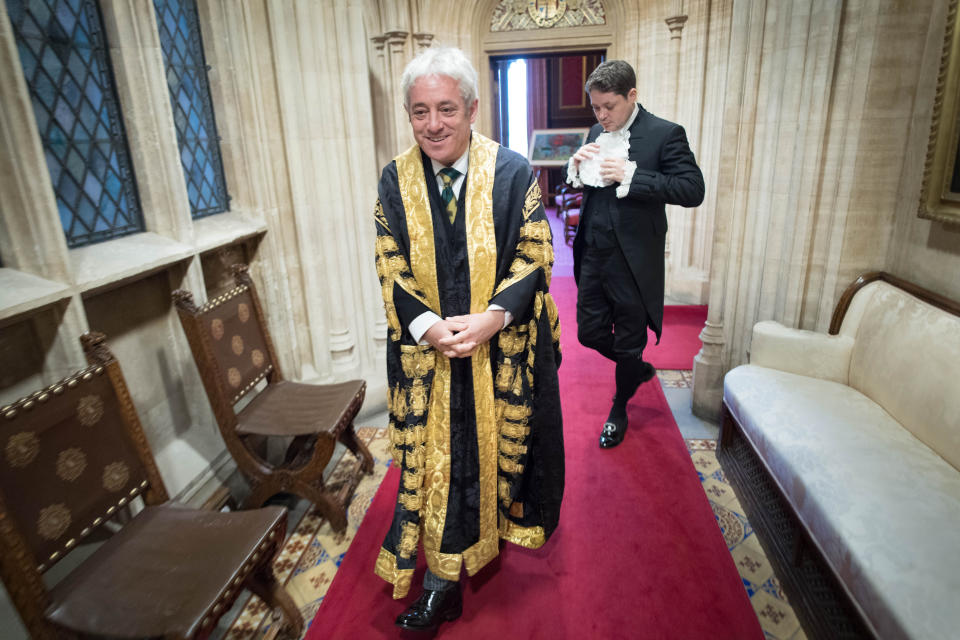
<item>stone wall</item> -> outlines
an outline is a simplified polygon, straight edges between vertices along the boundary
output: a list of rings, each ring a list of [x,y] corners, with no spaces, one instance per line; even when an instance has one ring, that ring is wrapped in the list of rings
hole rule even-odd
[[[719,414],[723,373],[748,359],[752,325],[771,318],[789,326],[825,332],[838,296],[860,272],[885,268],[946,294],[956,293],[957,235],[931,233],[933,225],[915,219],[922,163],[933,96],[930,69],[936,58],[929,43],[942,38],[945,1],[924,0],[908,3],[880,0],[774,2],[766,0],[737,0],[734,4],[724,108],[708,322],[702,334],[704,345],[694,364],[694,412],[714,418]]]
[[[946,16],[946,1],[933,4],[921,57],[918,62],[917,95],[908,125],[906,149],[895,208],[895,216],[886,268],[889,272],[915,282],[955,300],[960,299],[960,224],[949,224],[919,218],[917,214],[921,181],[930,130],[933,101],[943,42],[943,32]]]
[[[248,263],[260,290],[285,376],[296,380],[331,381],[362,377],[369,381],[367,412],[385,408],[384,346],[386,329],[374,267],[372,214],[377,173],[363,4],[353,0],[209,0],[198,4],[229,194],[231,211],[196,220],[191,219],[151,0],[100,0],[147,231],[78,249],[67,249],[5,5],[0,4],[0,205],[0,352],[11,365],[0,380],[0,404],[6,404],[85,365],[77,337],[88,329],[104,331],[121,364],[170,493],[187,497],[233,470],[171,301],[171,291],[182,286],[202,300],[231,286],[227,269],[234,260]]]

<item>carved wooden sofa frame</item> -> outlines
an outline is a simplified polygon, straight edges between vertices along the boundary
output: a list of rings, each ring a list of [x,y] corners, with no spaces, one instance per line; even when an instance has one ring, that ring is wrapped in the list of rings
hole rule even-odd
[[[882,631],[874,628],[839,577],[839,570],[828,561],[823,549],[806,527],[796,508],[787,497],[786,492],[733,415],[725,399],[722,410],[717,456],[741,503],[781,584],[807,636],[824,640],[844,640],[885,637]],[[935,307],[960,316],[960,304],[909,282],[883,272],[870,272],[862,275],[843,293],[832,316],[828,334],[837,336],[855,293],[872,282],[884,281]]]

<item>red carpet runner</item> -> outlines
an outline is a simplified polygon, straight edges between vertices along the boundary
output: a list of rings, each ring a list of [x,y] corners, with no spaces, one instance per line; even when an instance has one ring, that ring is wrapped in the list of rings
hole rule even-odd
[[[664,313],[662,337],[659,345],[656,344],[656,338],[652,331],[648,331],[648,344],[644,352],[644,359],[652,364],[658,369],[692,369],[694,358],[701,348],[700,333],[707,318],[707,306],[665,306]],[[570,303],[575,305],[575,292]]]
[[[534,552],[507,544],[499,559],[466,582],[463,617],[442,625],[437,637],[460,639],[524,640],[531,639],[675,639],[702,638],[738,640],[763,639],[762,632],[657,380],[644,385],[629,405],[630,430],[623,444],[613,450],[599,450],[596,439],[613,391],[613,365],[576,343],[572,278],[555,278],[553,287],[562,314],[564,358],[560,373],[567,454],[567,483],[559,529],[543,548]],[[307,634],[307,640],[395,638],[400,634],[392,621],[418,594],[422,568],[416,574],[410,596],[402,602],[390,599],[391,587],[373,574],[373,565],[393,511],[398,473],[391,469],[378,492]]]

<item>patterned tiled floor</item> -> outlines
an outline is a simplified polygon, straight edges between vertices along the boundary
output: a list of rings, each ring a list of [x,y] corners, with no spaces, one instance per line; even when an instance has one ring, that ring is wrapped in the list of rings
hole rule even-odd
[[[805,635],[775,576],[734,492],[728,483],[716,456],[716,440],[691,439],[686,441],[695,467],[718,523],[766,637],[772,640],[805,640]]]
[[[274,564],[274,570],[279,580],[286,583],[286,588],[302,613],[305,622],[304,635],[330,585],[344,555],[355,535],[387,470],[390,461],[388,431],[384,428],[361,427],[356,430],[359,437],[366,442],[375,462],[373,474],[362,479],[350,503],[347,528],[343,534],[335,534],[327,521],[314,511],[308,512],[296,526]],[[257,598],[252,595],[225,635],[225,640],[258,640],[268,635],[271,621],[267,615],[267,607]],[[352,455],[344,455],[344,463],[339,464],[328,481],[329,486],[342,481],[342,469],[352,468],[353,460]]]
[[[693,375],[691,370],[669,370],[663,369],[657,371],[657,375],[663,388],[692,388],[693,380]]]
[[[375,461],[375,473],[362,479],[349,508],[347,532],[336,535],[323,518],[314,512],[307,513],[296,527],[275,563],[275,570],[279,579],[286,582],[287,588],[308,623],[312,620],[386,472],[389,461],[389,442],[385,428],[357,428],[358,434],[367,442]],[[766,637],[770,640],[805,640],[805,636],[731,487],[727,482],[715,455],[716,441],[712,439],[687,439],[686,443],[702,484]],[[268,635],[270,624],[265,606],[255,597],[251,597],[224,637],[228,640],[259,640]],[[691,371],[658,371],[662,385],[668,388],[687,388],[692,384]],[[330,483],[335,484],[339,470],[341,465],[335,471]],[[352,464],[351,456],[344,457]]]

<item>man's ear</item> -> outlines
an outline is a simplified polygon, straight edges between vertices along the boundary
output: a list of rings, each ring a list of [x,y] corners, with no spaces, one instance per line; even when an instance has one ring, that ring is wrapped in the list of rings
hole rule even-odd
[[[478,113],[478,99],[475,99],[469,108],[469,115],[471,124],[475,123],[476,118]]]
[[[631,88],[627,95],[627,97],[628,101],[635,102],[636,102],[638,97],[638,93],[636,88]]]

